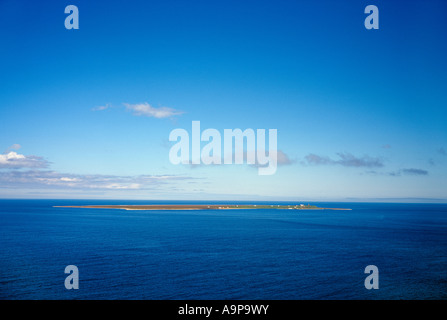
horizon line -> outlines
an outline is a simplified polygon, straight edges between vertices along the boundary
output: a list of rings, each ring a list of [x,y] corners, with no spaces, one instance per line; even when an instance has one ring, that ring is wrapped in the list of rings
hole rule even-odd
[[[40,198],[12,197],[5,198],[0,197],[0,200],[54,200],[61,201],[65,200],[70,201],[76,200],[95,201],[156,201],[158,202],[163,201],[186,202],[217,202],[222,201],[245,202],[249,201],[258,202],[340,202],[377,203],[400,203],[404,204],[409,203],[417,204],[418,203],[425,204],[429,203],[438,204],[447,204],[447,199],[437,198],[418,198],[414,197],[398,198],[354,198],[332,199],[313,199],[315,200],[307,199],[272,199],[268,200],[250,199],[196,199],[192,200],[188,199],[147,199],[115,198],[117,199],[109,198],[46,198],[48,197]]]

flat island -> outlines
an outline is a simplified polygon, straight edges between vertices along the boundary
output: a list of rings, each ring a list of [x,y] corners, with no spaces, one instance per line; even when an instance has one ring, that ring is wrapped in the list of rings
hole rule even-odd
[[[297,205],[265,205],[267,204],[259,205],[230,205],[226,204],[216,205],[217,204],[203,205],[188,204],[174,205],[171,204],[167,205],[162,205],[159,204],[155,205],[95,205],[73,206],[55,206],[53,207],[66,208],[83,208],[112,209],[135,210],[214,210],[237,209],[279,209],[302,210],[350,210],[352,209],[340,208],[323,208],[312,205],[305,205],[301,204]]]

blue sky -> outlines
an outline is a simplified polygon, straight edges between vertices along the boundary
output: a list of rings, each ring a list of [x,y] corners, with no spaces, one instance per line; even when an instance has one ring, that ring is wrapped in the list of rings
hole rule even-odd
[[[287,200],[322,200],[433,199],[447,199],[447,55],[445,1],[94,1],[46,1],[44,6],[37,2],[2,0],[0,6],[0,198],[208,199]],[[191,121],[199,120],[203,129],[278,129],[278,148],[284,155],[275,175],[261,176],[249,165],[191,166],[170,164],[168,155],[172,142],[168,141],[169,133],[177,127],[191,131]],[[364,9],[369,3],[379,7],[380,30],[366,30]],[[71,3],[79,8],[79,30],[66,30],[64,8]],[[152,111],[166,111],[166,117],[154,117],[154,113],[138,114],[131,108],[139,104],[149,104]]]

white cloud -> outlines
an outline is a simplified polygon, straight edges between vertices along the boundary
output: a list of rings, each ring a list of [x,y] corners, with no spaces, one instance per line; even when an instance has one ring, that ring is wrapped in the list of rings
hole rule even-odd
[[[15,169],[24,168],[44,168],[48,167],[48,162],[41,157],[33,156],[34,155],[28,156],[22,155],[12,151],[9,152],[4,154],[0,154],[0,168],[11,168]]]
[[[144,103],[136,104],[132,104],[124,103],[127,109],[132,111],[134,115],[140,116],[144,116],[158,118],[171,118],[171,117],[180,115],[184,113],[183,111],[176,110],[171,108],[165,107],[155,108],[146,102]]]
[[[134,190],[141,189],[142,187],[142,185],[137,183],[126,184],[112,183],[113,184],[106,185],[105,188],[110,189],[117,189]]]
[[[72,178],[62,177],[60,179],[61,181],[70,182],[75,182],[80,181],[80,180],[76,178]]]
[[[103,175],[88,175],[60,173],[54,171],[42,170],[30,170],[26,171],[12,170],[10,171],[0,171],[0,188],[21,188],[38,189],[51,188],[66,189],[89,190],[139,190],[158,189],[162,185],[172,182],[178,182],[184,180],[193,180],[193,178],[181,176],[167,175],[149,175],[127,176]]]
[[[6,162],[15,160],[20,159],[25,159],[25,156],[23,155],[18,154],[15,152],[8,152],[10,153],[0,155],[0,163],[6,163]]]

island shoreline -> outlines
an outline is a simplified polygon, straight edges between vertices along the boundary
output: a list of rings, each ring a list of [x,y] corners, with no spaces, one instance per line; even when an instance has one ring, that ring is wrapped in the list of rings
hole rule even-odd
[[[94,205],[72,206],[52,206],[55,208],[76,208],[99,209],[119,209],[132,211],[143,210],[228,210],[259,209],[296,210],[339,210],[343,211],[348,210],[353,210],[348,208],[325,208],[307,205],[231,205],[225,204],[219,205],[211,204],[209,205]]]

